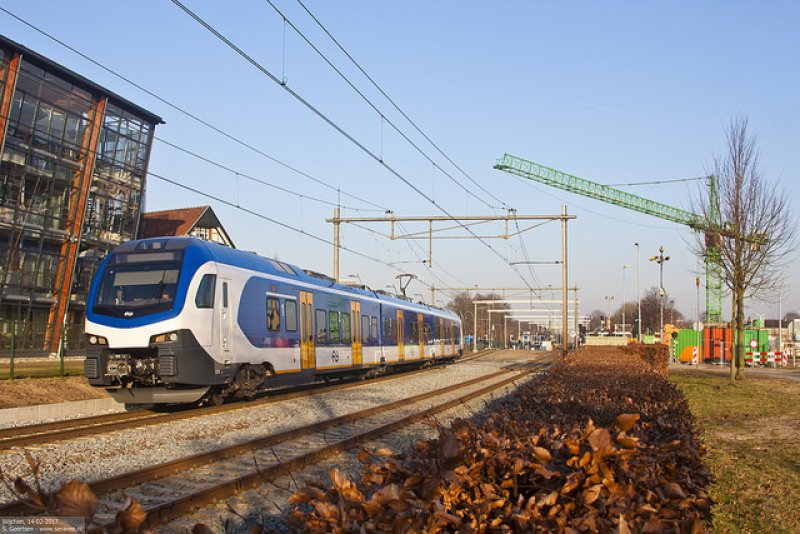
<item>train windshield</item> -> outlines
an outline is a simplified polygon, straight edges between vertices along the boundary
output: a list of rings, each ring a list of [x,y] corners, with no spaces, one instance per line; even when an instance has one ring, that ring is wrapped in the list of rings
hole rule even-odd
[[[182,251],[161,251],[144,253],[114,254],[103,272],[94,306],[95,313],[119,317],[130,318],[170,310],[174,307],[181,265]]]

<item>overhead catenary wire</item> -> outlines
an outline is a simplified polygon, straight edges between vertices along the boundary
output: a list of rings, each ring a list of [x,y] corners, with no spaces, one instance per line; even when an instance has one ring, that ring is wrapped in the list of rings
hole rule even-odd
[[[173,143],[157,136],[153,136],[157,141],[186,154],[237,176],[283,192],[300,198],[309,200],[330,206],[339,207],[357,212],[364,211],[382,211],[384,210],[362,208],[341,204],[340,201],[329,201],[301,193],[272,183],[265,180],[234,169],[204,156],[186,148]]]
[[[315,45],[310,40],[271,0],[265,0],[273,9],[306,43],[311,49],[315,51],[332,70],[338,74],[341,79],[373,109],[381,117],[381,148],[380,155],[383,160],[383,126],[384,122],[389,125],[424,158],[437,168],[455,184],[471,196],[491,209],[502,209],[492,205],[466,187],[440,166],[374,104],[344,73],[332,63],[326,55]],[[387,95],[378,87],[379,91],[388,99]],[[355,63],[352,57],[345,52],[350,59]],[[373,84],[377,86],[373,80],[367,76]],[[367,74],[356,64],[365,75]],[[424,137],[433,144],[427,136]],[[502,205],[506,204],[497,199]],[[491,193],[485,192],[494,198]],[[405,118],[410,121],[404,113]],[[341,47],[334,39],[337,45]]]
[[[312,19],[332,41],[383,96],[423,138],[441,154],[448,162],[482,191],[490,197],[501,204],[506,209],[511,208],[507,204],[483,187],[479,182],[474,179],[460,166],[454,161],[418,126],[380,86],[366,71],[310,10],[301,0],[297,0],[300,5]],[[267,0],[271,6],[273,1]],[[439,166],[434,163],[437,168]]]
[[[249,143],[216,126],[195,114],[172,102],[103,64],[65,42],[15,14],[2,6],[0,6],[1,11],[35,31],[86,60],[115,77],[132,86],[178,112],[243,147],[299,175],[333,191],[339,191],[339,188],[309,174],[269,154]],[[343,195],[371,206],[379,210],[386,211],[388,208],[348,192],[340,191]]]
[[[302,235],[327,245],[334,245],[332,241],[289,224],[263,214],[249,208],[244,207],[234,202],[187,185],[152,171],[147,171],[147,175],[162,181],[191,192],[232,208],[243,212]],[[404,272],[389,263],[378,259],[369,254],[360,252],[352,248],[340,245],[341,249],[360,257],[389,268],[400,273]],[[421,284],[429,288],[431,284],[428,284],[422,280],[418,280]]]
[[[269,70],[240,48],[179,0],[171,0],[172,3],[185,12],[185,13],[255,68],[279,86],[324,122],[383,167],[392,175],[404,183],[416,193],[427,200],[448,217],[457,222],[456,218],[443,207],[434,201],[409,180],[401,174],[343,128],[277,77]],[[467,232],[479,241],[498,257],[507,264],[526,286],[530,287],[526,279],[512,263],[485,240],[467,228]]]

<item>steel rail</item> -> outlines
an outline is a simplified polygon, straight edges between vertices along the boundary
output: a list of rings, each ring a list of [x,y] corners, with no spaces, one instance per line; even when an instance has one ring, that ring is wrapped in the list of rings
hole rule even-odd
[[[320,422],[256,439],[160,464],[89,483],[90,488],[98,495],[129,487],[134,484],[147,482],[214,462],[242,455],[255,450],[261,449],[299,437],[357,421],[363,418],[399,408],[410,403],[419,402],[513,372],[515,378],[521,376],[518,369],[505,369],[495,373],[472,379],[468,381],[418,395]],[[17,500],[0,505],[0,516],[27,515],[38,513],[28,500]]]
[[[235,495],[246,489],[258,486],[290,472],[318,462],[324,459],[347,450],[367,441],[372,440],[429,417],[435,414],[457,406],[507,385],[524,375],[514,372],[511,377],[448,401],[345,439],[332,445],[328,445],[262,469],[256,469],[251,472],[147,509],[148,516],[146,524],[151,528],[162,525],[218,500]],[[411,399],[406,399],[393,404],[408,404]],[[466,387],[463,383],[445,389]],[[445,390],[438,390],[429,396],[442,394]],[[377,408],[384,412],[389,409],[382,406]],[[489,377],[482,377],[485,381]]]
[[[331,385],[321,386],[317,384],[264,394],[249,402],[239,402],[210,407],[186,409],[166,413],[146,409],[38,424],[0,429],[0,450],[35,444],[50,443],[99,433],[147,426],[197,417],[250,408],[327,392],[352,388],[412,376],[428,369],[418,369],[413,371],[395,373],[365,382],[357,378]],[[485,356],[493,351],[485,351],[478,356]]]

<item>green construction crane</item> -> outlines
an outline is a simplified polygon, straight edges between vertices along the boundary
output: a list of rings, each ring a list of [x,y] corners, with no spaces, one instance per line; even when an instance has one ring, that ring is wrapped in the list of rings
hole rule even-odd
[[[709,176],[709,217],[705,218],[697,214],[638,196],[612,187],[587,180],[508,154],[500,158],[493,168],[577,194],[664,219],[688,226],[694,230],[705,233],[706,294],[707,322],[712,324],[721,322],[722,296],[722,287],[719,250],[717,245],[722,231],[715,177]]]

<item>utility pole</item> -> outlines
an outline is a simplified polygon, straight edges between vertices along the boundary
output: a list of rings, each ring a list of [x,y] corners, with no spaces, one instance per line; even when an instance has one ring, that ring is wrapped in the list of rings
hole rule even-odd
[[[626,313],[625,306],[626,308],[625,287],[625,270],[631,267],[627,264],[623,264],[622,269],[622,322],[623,332],[625,333],[625,337],[627,338],[626,317]]]
[[[635,243],[637,254],[637,277],[636,286],[637,304],[638,310],[637,314],[638,336],[637,340],[640,344],[642,341],[642,331],[641,306],[640,283],[640,246],[638,242]]]
[[[611,311],[612,301],[614,300],[614,296],[612,295],[607,295],[603,298],[608,301],[608,315],[607,319],[608,323],[608,332],[609,330],[608,336],[612,335],[611,329],[612,325],[611,318]]]
[[[666,294],[663,285],[663,266],[665,262],[670,260],[670,256],[664,256],[664,248],[662,244],[659,249],[659,255],[648,258],[652,261],[658,262],[660,271],[659,285],[660,307],[660,323],[659,338],[661,343],[663,343],[663,315],[664,303]]]
[[[567,253],[567,209],[566,205],[562,205],[561,214],[562,244],[562,335],[562,353],[565,357],[568,352],[568,312],[567,308],[568,304],[568,276]]]
[[[333,255],[333,260],[334,264],[333,267],[334,279],[338,284],[339,278],[339,267],[340,263],[339,259],[340,249],[340,209],[338,206],[334,208],[333,229],[334,230],[333,241],[334,248]]]

